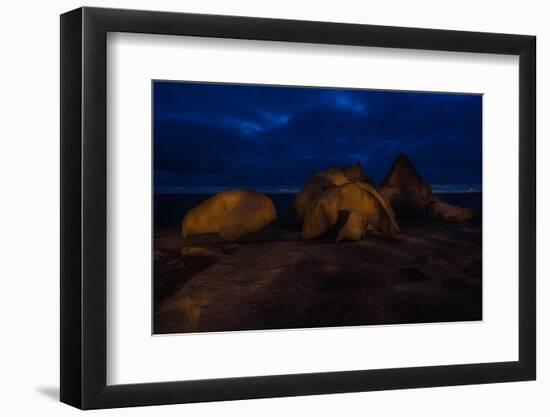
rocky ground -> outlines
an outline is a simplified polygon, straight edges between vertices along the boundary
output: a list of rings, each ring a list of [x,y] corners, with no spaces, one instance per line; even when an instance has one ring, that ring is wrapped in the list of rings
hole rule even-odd
[[[225,241],[216,235],[204,235],[182,238],[178,227],[157,231],[154,242],[154,333],[173,333],[387,324],[482,320],[482,231],[479,225],[443,223],[431,220],[402,221],[398,222],[401,230],[397,239],[389,240],[372,234],[359,241],[334,243],[334,237],[329,234],[320,239],[305,241],[300,237],[300,226],[279,221],[234,242]]]

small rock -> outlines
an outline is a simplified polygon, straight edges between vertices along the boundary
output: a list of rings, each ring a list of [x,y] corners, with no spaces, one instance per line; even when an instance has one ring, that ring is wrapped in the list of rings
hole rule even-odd
[[[184,256],[188,256],[211,257],[217,257],[221,256],[221,253],[217,251],[212,249],[194,246],[188,246],[181,249],[181,254]]]

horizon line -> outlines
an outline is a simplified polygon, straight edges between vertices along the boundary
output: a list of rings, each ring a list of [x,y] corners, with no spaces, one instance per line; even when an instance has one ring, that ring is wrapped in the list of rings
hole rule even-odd
[[[154,195],[181,194],[214,194],[234,189],[247,189],[268,194],[296,194],[300,192],[302,186],[201,186],[162,186],[158,187],[154,187]],[[482,193],[481,185],[473,184],[431,184],[433,194],[459,194]]]

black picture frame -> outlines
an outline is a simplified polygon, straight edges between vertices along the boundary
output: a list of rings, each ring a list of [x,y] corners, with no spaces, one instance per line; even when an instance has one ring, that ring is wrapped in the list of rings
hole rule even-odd
[[[82,409],[104,408],[352,392],[532,380],[536,378],[536,134],[536,38],[532,36],[395,27],[195,14],[92,8],[85,7],[61,15],[61,359],[61,401]],[[108,32],[122,32],[345,45],[517,55],[519,62],[519,361],[505,362],[265,376],[118,385],[107,386],[106,300],[107,184],[106,40]]]

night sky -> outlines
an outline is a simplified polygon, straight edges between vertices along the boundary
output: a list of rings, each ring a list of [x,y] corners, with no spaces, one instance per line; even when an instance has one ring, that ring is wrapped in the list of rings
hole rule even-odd
[[[482,97],[478,95],[311,88],[155,81],[154,86],[154,173],[156,193],[220,191],[225,188],[245,187],[267,192],[286,191],[298,188],[315,172],[333,166],[340,166],[360,161],[368,175],[379,183],[399,153],[408,155],[424,178],[437,189],[480,188],[482,175]]]

